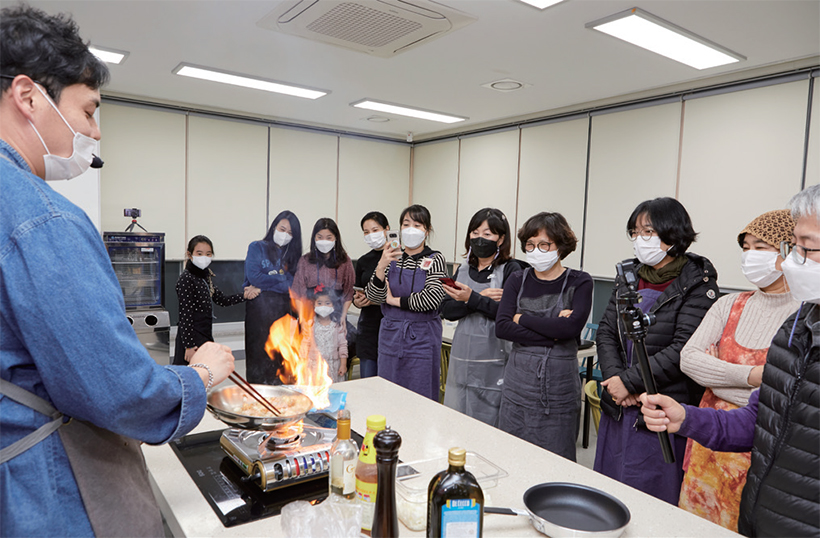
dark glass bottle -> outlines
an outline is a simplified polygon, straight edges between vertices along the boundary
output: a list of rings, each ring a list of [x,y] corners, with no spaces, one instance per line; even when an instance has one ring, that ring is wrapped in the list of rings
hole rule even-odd
[[[399,527],[396,506],[395,487],[396,471],[398,460],[398,452],[401,445],[401,436],[396,432],[388,428],[377,433],[372,441],[376,451],[378,482],[374,515],[371,534],[372,538],[393,538],[399,536]]]
[[[465,470],[466,452],[464,448],[450,448],[448,456],[449,468],[435,475],[431,481],[428,490],[427,538],[445,538],[449,535],[483,537],[483,520],[484,498],[480,485],[470,472]]]

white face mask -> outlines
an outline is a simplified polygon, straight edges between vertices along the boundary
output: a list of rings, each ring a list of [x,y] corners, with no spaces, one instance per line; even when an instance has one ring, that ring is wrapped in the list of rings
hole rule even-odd
[[[405,248],[415,249],[424,243],[426,235],[424,231],[418,228],[408,227],[401,230],[402,242]]]
[[[327,317],[331,315],[334,311],[334,306],[320,306],[315,308],[315,314],[320,317]]]
[[[749,250],[742,253],[741,260],[741,268],[745,276],[751,283],[760,288],[765,288],[778,280],[783,273],[776,269],[776,263],[778,256],[778,252]]]
[[[200,269],[204,270],[210,265],[212,258],[208,256],[192,256],[191,260],[194,265]]]
[[[531,252],[526,252],[526,259],[536,272],[545,272],[552,268],[559,259],[558,251],[554,250],[546,252],[542,252],[536,248]]]
[[[382,247],[386,242],[386,237],[383,231],[378,231],[364,236],[364,240],[367,245],[372,249],[378,249]]]
[[[322,240],[318,240],[314,242],[318,251],[324,254],[330,253],[329,252],[334,249],[336,242],[334,241]]]
[[[274,243],[281,247],[288,245],[292,239],[292,235],[286,232],[278,230],[275,230],[273,237]]]
[[[59,110],[39,85],[34,84],[74,135],[73,142],[73,154],[69,157],[62,157],[51,154],[43,139],[34,124],[28,120],[46,150],[47,154],[43,156],[45,171],[45,180],[50,181],[71,179],[80,175],[86,171],[92,163],[94,150],[97,142],[92,138],[74,131]]]
[[[781,266],[793,298],[799,301],[820,304],[820,263],[810,259],[806,259],[805,264],[799,264],[794,258],[797,253],[793,251],[786,259]]]
[[[633,243],[633,249],[635,255],[641,263],[650,266],[654,266],[663,260],[667,254],[661,247],[661,239],[657,236],[653,236],[647,241],[639,236]]]

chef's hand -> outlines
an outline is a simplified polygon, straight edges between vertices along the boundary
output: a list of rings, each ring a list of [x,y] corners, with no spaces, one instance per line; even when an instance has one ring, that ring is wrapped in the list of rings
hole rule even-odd
[[[389,281],[386,285],[387,296],[385,302],[389,305],[397,307],[401,306],[399,298],[393,296],[390,288]]]
[[[361,291],[356,290],[354,293],[353,304],[359,308],[363,308],[372,305],[372,302],[367,299],[365,293]]]
[[[441,284],[446,294],[454,300],[466,303],[469,299],[472,293],[472,289],[464,284],[457,282],[455,282],[456,287],[452,287],[445,284]]]
[[[617,405],[622,405],[622,403],[630,394],[628,390],[619,376],[615,375],[602,382],[602,386],[604,386]]]
[[[244,298],[247,300],[253,300],[261,293],[261,289],[256,287],[252,285],[250,285],[244,288]]]
[[[200,347],[196,346],[192,348],[186,348],[184,357],[186,362],[189,363],[192,361],[190,360],[199,348]]]
[[[522,315],[521,313],[518,313],[514,315],[513,320],[514,323],[519,324],[519,321]]]
[[[558,317],[562,317],[566,318],[570,317],[573,311],[571,310],[566,309],[561,311],[560,310]]]
[[[234,370],[234,357],[229,347],[224,345],[212,342],[208,342],[199,347],[198,351],[194,354],[190,362],[195,364],[200,363],[207,365],[210,369],[213,376],[213,386],[217,385],[226,379]],[[208,382],[208,371],[203,368],[196,368],[203,380],[204,385],[207,386]]]
[[[667,431],[670,433],[676,433],[680,428],[682,423],[686,417],[686,411],[683,406],[671,398],[667,396],[659,394],[649,395],[645,393],[640,395],[640,400],[642,404],[641,411],[644,417],[648,429],[652,431],[659,432]],[[660,409],[655,408],[660,405]]]
[[[499,288],[486,288],[480,292],[481,297],[482,296],[488,297],[496,302],[500,302],[503,293],[503,289]]]

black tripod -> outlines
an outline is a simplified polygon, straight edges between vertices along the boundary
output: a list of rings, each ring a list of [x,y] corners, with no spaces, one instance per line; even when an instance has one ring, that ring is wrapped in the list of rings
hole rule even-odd
[[[655,322],[655,317],[651,314],[644,314],[640,308],[635,305],[643,299],[637,291],[638,278],[632,260],[616,264],[617,275],[617,283],[622,286],[622,290],[617,297],[618,312],[624,326],[626,335],[633,343],[633,353],[637,357],[642,378],[647,394],[657,394],[657,389],[654,377],[651,370],[645,343],[647,328]],[[665,463],[674,463],[675,459],[668,432],[658,432]]]
[[[138,223],[136,218],[132,218],[131,224],[127,227],[125,231],[127,232],[131,232],[133,231],[135,226],[139,227],[141,229],[145,232],[147,233],[147,230]]]

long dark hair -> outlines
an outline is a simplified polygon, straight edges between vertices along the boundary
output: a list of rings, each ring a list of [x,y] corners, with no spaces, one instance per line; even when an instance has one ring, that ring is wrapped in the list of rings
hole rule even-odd
[[[339,228],[333,219],[329,218],[320,218],[316,222],[313,228],[310,245],[310,249],[307,254],[307,258],[310,263],[315,263],[320,262],[331,268],[337,268],[348,261],[348,256],[343,246]],[[315,238],[317,233],[326,229],[331,232],[336,238],[336,242],[333,250],[329,252],[327,258],[318,251],[315,244]]]
[[[302,238],[300,221],[294,213],[288,210],[281,212],[275,217],[262,241],[265,243],[269,259],[275,260],[281,257],[282,266],[291,274],[295,274],[297,267],[298,261],[302,254]],[[290,223],[292,235],[292,239],[290,243],[284,247],[279,247],[273,240],[275,230],[279,222],[286,218]]]
[[[207,237],[203,235],[197,235],[192,237],[188,243],[187,250],[188,254],[192,255],[194,250],[199,243],[205,243],[209,245],[213,253],[214,249],[212,241]]]
[[[471,232],[479,228],[484,221],[486,221],[491,232],[504,237],[498,247],[498,255],[493,261],[491,265],[494,267],[502,264],[509,260],[510,256],[512,240],[510,236],[510,229],[509,224],[503,212],[498,209],[492,208],[483,208],[474,214],[469,223],[465,241],[465,257],[469,252],[468,265],[478,267],[478,259],[476,255],[470,251],[470,236]]]

